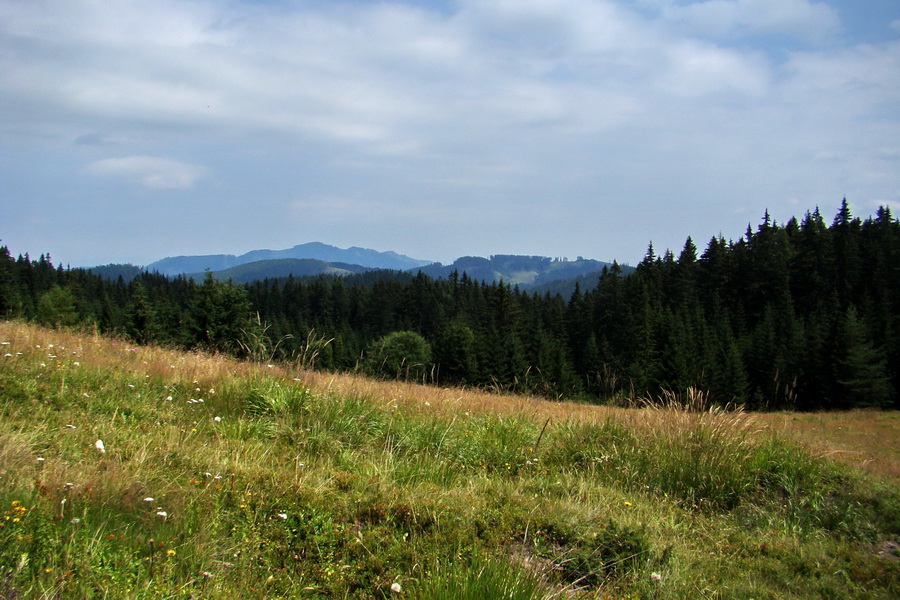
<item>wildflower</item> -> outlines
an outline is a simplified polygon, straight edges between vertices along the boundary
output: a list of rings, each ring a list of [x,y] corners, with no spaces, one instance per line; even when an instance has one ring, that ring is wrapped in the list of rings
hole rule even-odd
[[[662,578],[661,574],[657,572],[652,572],[650,576],[651,580],[655,582],[660,582]]]
[[[219,422],[222,420],[220,416],[216,416],[215,418],[214,416],[214,421],[218,423]]]
[[[73,364],[75,366],[80,366],[80,362],[76,361],[74,361]]]
[[[132,384],[128,384],[128,387],[132,389],[135,389],[135,386]]]
[[[393,582],[390,588],[392,592],[396,593],[400,593],[402,590],[402,588],[400,584],[396,582]]]
[[[6,352],[5,357],[12,357],[12,354],[8,353],[7,354]]]
[[[168,516],[167,512],[165,511],[159,510],[161,511],[157,511],[156,515],[160,517],[165,520]]]
[[[631,507],[632,505],[632,503],[627,501],[625,501],[624,504],[625,507]]]
[[[35,460],[37,460],[37,462],[44,462],[45,460],[45,458],[43,457],[39,457]]]
[[[39,366],[43,368],[44,367],[46,367],[46,364],[42,362]]]
[[[278,513],[278,515],[277,516],[283,520],[285,520],[288,518],[288,514],[286,513]]]
[[[168,401],[172,401],[173,399],[174,398],[170,395],[168,396],[167,396],[166,400]]]
[[[152,497],[147,497],[142,500],[145,502],[151,503],[155,501],[156,500]]]
[[[81,521],[81,519],[77,517],[74,517],[70,522],[70,524],[75,525],[79,524]]]
[[[176,555],[176,551],[172,549],[168,549],[170,550],[167,550],[167,556],[172,557],[173,557]]]
[[[105,453],[105,448],[104,444],[102,440],[98,439],[95,443],[95,445],[96,449],[102,453]]]
[[[71,429],[76,429],[76,426],[69,424],[68,424],[64,426],[66,427],[64,428]]]

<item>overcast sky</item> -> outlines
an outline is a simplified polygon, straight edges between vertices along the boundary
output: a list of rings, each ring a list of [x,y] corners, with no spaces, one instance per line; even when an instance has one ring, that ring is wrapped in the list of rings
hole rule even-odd
[[[85,266],[115,262],[146,264],[166,256],[280,249],[311,241],[376,249],[447,263],[462,255],[522,254],[639,262],[649,242],[678,252],[689,234],[702,250],[714,234],[736,239],[767,210],[779,222],[820,206],[829,223],[846,195],[855,214],[866,217],[883,203],[900,215],[900,0],[354,0],[0,0],[0,240],[13,254],[50,252],[55,263]]]

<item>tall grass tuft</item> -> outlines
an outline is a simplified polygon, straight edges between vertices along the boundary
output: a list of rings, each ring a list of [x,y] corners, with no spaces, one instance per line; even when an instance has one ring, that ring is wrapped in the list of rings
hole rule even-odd
[[[441,562],[435,565],[425,578],[412,587],[412,597],[422,600],[545,600],[557,597],[549,591],[534,568],[502,558],[489,557],[473,559],[464,564]]]

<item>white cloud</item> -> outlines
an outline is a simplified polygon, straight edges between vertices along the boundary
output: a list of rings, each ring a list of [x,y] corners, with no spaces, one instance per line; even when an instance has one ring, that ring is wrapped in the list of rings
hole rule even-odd
[[[139,184],[152,189],[191,189],[199,179],[205,176],[207,170],[203,167],[166,158],[147,156],[129,156],[120,158],[111,158],[95,161],[88,166],[88,172],[96,175],[122,178]]]
[[[836,11],[825,3],[806,0],[707,0],[688,4],[676,4],[670,0],[662,9],[662,14],[665,19],[684,26],[690,31],[704,35],[723,37],[744,33],[753,34],[780,34],[811,42],[823,42],[840,31],[840,20]]]
[[[666,91],[681,96],[703,96],[711,93],[724,92],[735,92],[757,96],[766,91],[769,76],[765,61],[758,56],[749,56],[711,45],[688,40],[684,40],[672,44],[665,52],[669,67],[661,78],[661,84]]]
[[[871,198],[899,198],[896,159],[874,158],[900,138],[900,45],[884,42],[849,47],[839,38],[797,53],[797,42],[827,39],[841,28],[834,10],[815,0],[460,0],[444,11],[430,10],[430,2],[250,2],[207,0],[41,0],[0,3],[0,145],[23,167],[0,165],[2,180],[25,198],[40,180],[44,199],[61,195],[40,172],[70,172],[89,162],[88,172],[157,189],[191,189],[191,206],[200,211],[213,199],[236,210],[212,210],[220,231],[239,227],[273,233],[281,226],[283,244],[295,243],[300,220],[313,237],[325,222],[351,246],[357,230],[371,237],[401,221],[428,256],[438,237],[413,224],[433,217],[446,224],[444,258],[461,237],[496,242],[496,223],[504,222],[508,240],[531,227],[530,239],[567,244],[558,254],[591,254],[578,240],[609,244],[602,257],[640,257],[649,239],[665,245],[665,236],[707,235],[730,227],[719,220],[745,205],[754,219],[773,198],[795,198],[815,206],[857,192]],[[252,228],[238,208],[264,202],[267,210],[254,211]],[[196,185],[210,171],[217,175],[210,185]],[[403,251],[388,239],[380,247]],[[671,226],[681,214],[688,226]],[[643,223],[629,232],[621,223]]]

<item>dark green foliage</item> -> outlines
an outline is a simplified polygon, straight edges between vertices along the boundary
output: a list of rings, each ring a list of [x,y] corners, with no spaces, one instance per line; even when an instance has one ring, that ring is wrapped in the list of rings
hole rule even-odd
[[[449,276],[436,280],[424,274],[377,271],[343,277],[327,276],[256,281],[240,286],[208,276],[202,283],[142,271],[132,281],[108,280],[84,270],[54,268],[49,256],[12,258],[5,247],[0,247],[0,314],[58,325],[95,324],[100,331],[124,333],[137,342],[201,348],[264,359],[300,361],[322,369],[367,371],[383,377],[428,377],[436,383],[484,386],[491,389],[611,401],[695,388],[708,391],[716,404],[737,403],[756,409],[900,407],[900,224],[885,207],[864,222],[853,216],[845,200],[830,227],[817,209],[781,226],[765,215],[761,224],[736,241],[713,237],[701,255],[690,237],[679,253],[657,253],[652,246],[634,270],[612,263],[588,290],[576,283],[572,296],[530,294],[502,283],[480,282],[478,273],[492,264],[488,259],[462,258]],[[511,268],[526,269],[521,257],[493,257]],[[325,342],[310,362],[310,333]]]
[[[368,349],[365,364],[366,371],[370,374],[376,376],[384,376],[407,379],[418,379],[428,372],[431,361],[431,348],[427,341],[420,335],[412,331],[398,331],[387,335],[371,343]]]
[[[879,407],[886,406],[891,396],[891,391],[883,352],[873,346],[867,334],[865,326],[859,319],[855,307],[851,305],[839,323],[834,348],[835,397],[842,399],[844,404],[851,407]]]
[[[71,290],[55,285],[40,297],[37,306],[37,319],[40,323],[53,327],[70,327],[78,323],[79,317],[75,298]]]

